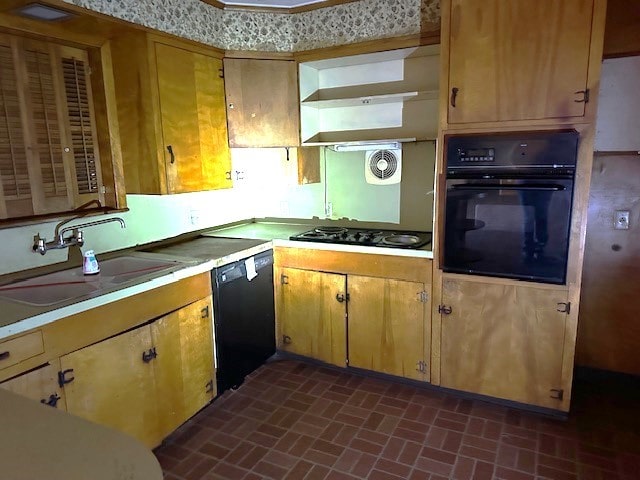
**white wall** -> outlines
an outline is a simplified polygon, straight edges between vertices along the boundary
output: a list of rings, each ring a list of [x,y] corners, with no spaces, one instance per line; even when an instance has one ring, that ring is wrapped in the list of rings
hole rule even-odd
[[[603,61],[596,124],[595,151],[640,151],[640,96],[639,92],[640,78],[640,56],[608,59]]]
[[[424,191],[432,188],[433,155],[427,153],[434,149],[424,149],[432,142],[419,142],[408,147],[403,163],[408,175],[399,185],[385,186],[369,186],[364,179],[364,152],[357,152],[336,154],[332,151],[326,163],[321,161],[321,183],[298,186],[296,149],[290,149],[289,158],[284,148],[257,149],[231,149],[234,189],[173,195],[127,195],[128,212],[100,217],[79,219],[69,223],[70,226],[98,219],[119,216],[125,220],[127,227],[122,230],[117,222],[84,229],[85,243],[83,250],[93,249],[97,254],[133,247],[194,231],[252,218],[267,218],[272,217],[300,219],[325,218],[325,193],[334,206],[334,218],[346,218],[367,222],[382,222],[396,224],[408,229],[429,229],[432,202],[423,200]],[[50,250],[43,256],[32,251],[33,237],[37,234],[51,241],[57,220],[36,224],[0,229],[0,275],[66,261],[69,250]],[[401,200],[402,189],[407,191],[406,199]]]
[[[182,234],[188,232],[240,220],[251,216],[252,204],[238,192],[233,190],[214,191],[162,196],[140,195],[128,195],[127,200],[129,211],[121,214],[79,219],[68,224],[72,225],[103,218],[118,216],[124,219],[127,226],[122,230],[117,222],[84,229],[85,239],[83,250],[93,249],[97,254],[130,247]],[[68,250],[50,250],[43,256],[32,251],[33,237],[37,234],[51,241],[57,220],[32,225],[0,229],[0,274],[4,274],[66,261]]]

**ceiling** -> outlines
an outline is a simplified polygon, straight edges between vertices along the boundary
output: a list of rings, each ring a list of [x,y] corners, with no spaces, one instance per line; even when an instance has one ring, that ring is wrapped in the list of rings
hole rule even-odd
[[[219,0],[220,2],[228,6],[244,6],[268,8],[292,8],[310,5],[313,4],[322,3],[327,0]]]

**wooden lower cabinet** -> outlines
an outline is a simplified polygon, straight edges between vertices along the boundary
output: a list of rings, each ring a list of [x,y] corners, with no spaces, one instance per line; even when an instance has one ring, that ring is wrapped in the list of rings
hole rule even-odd
[[[422,283],[399,280],[349,275],[348,280],[349,303],[348,308],[348,340],[349,366],[361,368],[417,380],[429,381],[430,377],[425,347],[429,342],[425,340],[426,319],[431,309],[429,299],[430,290]]]
[[[562,394],[562,365],[567,313],[563,312],[567,298],[567,290],[517,284],[495,284],[454,279],[443,279],[442,303],[444,308],[451,308],[451,313],[442,315],[441,346],[441,386],[554,409],[560,409]]]
[[[67,410],[71,413],[103,425],[108,426],[131,435],[149,446],[154,446],[158,436],[158,414],[156,398],[156,389],[152,362],[143,362],[142,354],[152,349],[151,331],[149,325],[141,327],[63,356],[60,360],[62,372],[66,372],[66,379],[69,383],[64,385],[67,403]]]
[[[157,446],[164,438],[211,400],[215,392],[212,325],[211,319],[212,299],[208,297],[164,316],[148,324],[63,356],[59,362],[68,382],[64,386],[68,412],[129,434],[151,447]]]
[[[284,351],[310,357],[339,366],[346,366],[346,275],[336,274],[290,268],[275,268],[276,289],[276,312],[278,333],[277,338],[278,348]]]
[[[158,356],[154,359],[160,438],[165,437],[215,397],[214,365],[213,358],[212,311],[211,296],[163,317],[151,324],[152,341]]]
[[[431,309],[431,259],[286,248],[276,250],[275,288],[278,348],[282,351],[310,357],[330,364],[360,368],[421,381],[430,381]],[[298,268],[309,265],[312,269]]]
[[[66,406],[65,393],[58,383],[58,373],[60,370],[60,364],[59,359],[55,359],[42,366],[36,368],[13,378],[0,383],[0,388],[4,389],[62,410],[66,410]]]

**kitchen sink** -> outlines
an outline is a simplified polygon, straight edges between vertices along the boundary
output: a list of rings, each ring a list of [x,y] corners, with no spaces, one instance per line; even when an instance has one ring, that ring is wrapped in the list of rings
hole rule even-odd
[[[100,272],[98,275],[103,278],[108,278],[110,283],[115,284],[119,284],[145,276],[171,269],[181,264],[181,262],[164,260],[151,259],[142,257],[126,256],[115,258],[100,262]]]
[[[32,306],[50,306],[93,294],[114,290],[128,282],[147,280],[173,269],[183,266],[183,262],[161,259],[157,259],[129,255],[100,261],[100,273],[92,275],[84,275],[81,267],[51,273],[16,282],[8,285],[0,286],[0,300],[9,300]]]

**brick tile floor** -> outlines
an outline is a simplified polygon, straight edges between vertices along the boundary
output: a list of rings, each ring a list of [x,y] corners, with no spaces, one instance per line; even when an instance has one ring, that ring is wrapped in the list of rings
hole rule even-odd
[[[640,390],[634,379],[625,383],[604,379],[576,381],[571,415],[566,422],[476,400],[463,399],[450,394],[418,388],[395,382],[375,379],[292,360],[270,362],[252,374],[238,390],[227,392],[178,430],[155,451],[168,480],[324,480],[397,480],[484,479],[623,480],[640,479]]]

